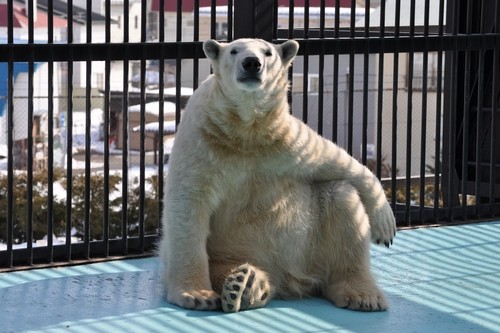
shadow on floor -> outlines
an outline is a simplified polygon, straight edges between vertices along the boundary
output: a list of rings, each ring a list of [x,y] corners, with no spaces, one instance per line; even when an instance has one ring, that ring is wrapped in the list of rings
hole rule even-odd
[[[234,332],[415,332],[476,332],[485,333],[500,332],[500,222],[447,227],[407,230],[399,232],[394,247],[387,249],[374,247],[372,253],[372,265],[391,303],[389,312],[363,313],[336,308],[326,300],[310,299],[291,301],[274,300],[265,308],[233,314],[191,311],[181,309],[164,301],[159,280],[161,267],[158,258],[139,259],[108,262],[78,266],[6,273],[0,275],[0,299],[2,303],[0,332],[42,331],[47,332]]]

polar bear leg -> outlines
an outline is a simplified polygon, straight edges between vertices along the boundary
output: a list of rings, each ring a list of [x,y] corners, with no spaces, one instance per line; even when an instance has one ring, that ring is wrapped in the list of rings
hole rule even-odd
[[[336,306],[365,311],[378,311],[387,309],[388,304],[384,295],[378,287],[370,270],[370,244],[371,236],[369,219],[356,189],[346,181],[322,183],[317,185],[319,195],[320,213],[326,231],[325,246],[331,248],[331,270],[328,276],[328,284],[324,291],[325,297],[333,302]]]
[[[222,284],[221,297],[222,308],[224,312],[234,312],[263,307],[268,303],[271,298],[271,288],[267,274],[261,270],[247,263],[234,268],[230,271],[225,278]]]

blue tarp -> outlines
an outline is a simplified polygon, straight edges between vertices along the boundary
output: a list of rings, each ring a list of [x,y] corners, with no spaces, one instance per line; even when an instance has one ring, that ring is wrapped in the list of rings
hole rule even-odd
[[[0,62],[0,117],[4,116],[5,112],[7,108],[8,88],[8,63]],[[23,72],[29,72],[29,67],[28,63],[21,62],[17,62],[13,64],[13,72],[14,82],[19,74]],[[34,63],[34,71],[36,71],[40,63]]]
[[[0,62],[0,117],[4,116],[5,112],[7,108],[8,88],[8,63],[4,62]],[[20,73],[29,71],[29,66],[27,62],[14,62],[13,65],[13,76],[14,82]],[[28,42],[25,40],[14,40],[14,44],[22,44]],[[34,71],[36,71],[38,67],[41,63],[34,63]],[[6,44],[7,40],[3,38],[0,38],[0,43]]]

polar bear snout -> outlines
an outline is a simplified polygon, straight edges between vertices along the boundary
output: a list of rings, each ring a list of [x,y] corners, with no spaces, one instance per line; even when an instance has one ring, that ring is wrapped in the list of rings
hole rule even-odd
[[[257,73],[261,71],[262,67],[262,65],[258,57],[246,57],[242,63],[243,70],[249,73]]]
[[[258,89],[262,82],[264,67],[261,61],[258,57],[254,56],[245,56],[241,61],[240,66],[239,73],[237,77],[237,81],[241,84],[243,89],[247,90],[251,90]]]

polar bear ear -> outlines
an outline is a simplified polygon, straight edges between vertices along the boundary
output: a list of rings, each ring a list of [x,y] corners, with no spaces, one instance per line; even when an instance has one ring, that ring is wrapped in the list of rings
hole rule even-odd
[[[218,42],[212,39],[208,40],[206,40],[203,44],[203,50],[205,54],[209,59],[213,60],[217,60],[220,54],[222,47]]]
[[[295,41],[293,40],[289,40],[278,46],[278,50],[282,59],[283,63],[289,63],[294,59],[297,54],[299,48],[299,44]]]

